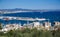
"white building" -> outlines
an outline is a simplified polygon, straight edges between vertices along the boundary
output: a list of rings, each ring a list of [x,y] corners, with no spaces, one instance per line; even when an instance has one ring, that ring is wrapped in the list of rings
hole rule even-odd
[[[56,22],[58,21],[54,22],[54,30],[58,30],[60,27],[60,22]]]
[[[23,27],[26,28],[32,29],[33,27],[33,23],[27,23],[29,24],[24,24]]]
[[[32,22],[34,23],[34,27],[39,27],[40,25],[40,23],[38,22]]]
[[[45,22],[44,25],[45,25],[45,29],[48,30],[50,29],[51,25],[51,23],[49,22]]]
[[[34,27],[38,29],[39,30],[44,28],[42,23],[38,22],[34,22]]]
[[[9,24],[5,26],[2,30],[4,32],[6,32],[11,30],[15,30],[21,27],[21,25],[17,24]]]
[[[60,25],[60,22],[55,22],[55,26]]]

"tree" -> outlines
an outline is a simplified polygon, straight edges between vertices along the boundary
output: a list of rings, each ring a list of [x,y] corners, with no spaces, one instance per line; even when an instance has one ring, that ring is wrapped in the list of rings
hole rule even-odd
[[[2,24],[0,22],[0,29],[2,29]]]

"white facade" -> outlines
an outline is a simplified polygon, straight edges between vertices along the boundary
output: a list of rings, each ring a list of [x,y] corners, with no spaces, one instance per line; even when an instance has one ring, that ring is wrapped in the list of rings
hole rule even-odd
[[[51,23],[49,22],[45,22],[45,29],[49,30],[51,26]]]
[[[39,30],[43,30],[44,28],[43,24],[39,22],[34,22],[34,27],[38,29]]]
[[[21,27],[21,25],[17,24],[9,24],[5,26],[2,30],[3,31],[7,31],[14,30],[15,28],[15,30]]]
[[[39,27],[40,25],[40,23],[38,22],[34,22],[34,27]]]
[[[60,25],[60,22],[55,22],[55,26]]]

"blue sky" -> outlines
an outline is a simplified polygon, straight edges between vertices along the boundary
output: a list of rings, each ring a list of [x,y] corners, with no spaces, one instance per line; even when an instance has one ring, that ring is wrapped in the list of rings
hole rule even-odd
[[[30,9],[60,9],[60,0],[0,0],[0,9],[12,9],[17,8]]]

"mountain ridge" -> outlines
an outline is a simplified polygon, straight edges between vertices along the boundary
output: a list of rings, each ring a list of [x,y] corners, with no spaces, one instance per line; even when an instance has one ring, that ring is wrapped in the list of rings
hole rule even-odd
[[[5,12],[5,11],[9,12],[14,11],[29,11],[40,12],[52,11],[60,11],[59,9],[57,10],[50,10],[44,9],[42,10],[38,9],[40,10],[36,9],[35,10],[33,9],[24,9],[20,8],[16,8],[14,9],[0,9],[1,12]]]

